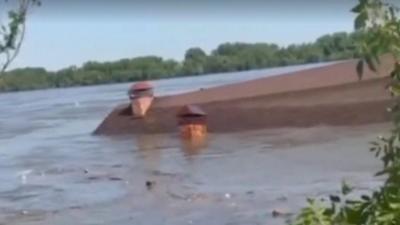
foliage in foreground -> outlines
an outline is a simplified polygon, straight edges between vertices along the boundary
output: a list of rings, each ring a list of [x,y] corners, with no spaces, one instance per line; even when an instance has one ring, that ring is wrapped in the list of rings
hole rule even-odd
[[[355,21],[355,29],[364,31],[364,36],[360,44],[363,57],[358,64],[357,69],[361,79],[364,66],[368,66],[372,70],[376,71],[380,62],[379,55],[390,53],[395,59],[393,70],[390,75],[392,79],[389,85],[389,90],[394,97],[395,106],[391,108],[394,118],[394,127],[388,137],[380,137],[377,141],[372,143],[371,151],[382,161],[383,169],[375,175],[385,178],[385,182],[379,189],[367,195],[360,196],[357,200],[349,197],[351,190],[346,184],[343,184],[341,196],[331,196],[329,205],[310,199],[309,206],[301,210],[293,225],[400,225],[400,118],[400,110],[397,97],[400,93],[400,26],[399,11],[396,5],[390,4],[381,0],[359,0],[358,4],[352,11],[357,14]]]
[[[0,74],[4,72],[15,58],[18,54],[22,45],[24,39],[26,26],[26,19],[29,9],[33,6],[38,6],[41,4],[39,0],[18,0],[18,5],[16,9],[8,11],[7,20],[7,24],[0,24],[0,54],[1,58],[0,70]]]

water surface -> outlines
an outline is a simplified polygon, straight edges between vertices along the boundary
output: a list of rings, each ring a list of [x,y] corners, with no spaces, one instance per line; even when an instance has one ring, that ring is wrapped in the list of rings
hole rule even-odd
[[[184,143],[174,134],[112,137],[92,136],[91,133],[108,113],[117,105],[127,101],[126,92],[130,84],[112,85],[0,94],[0,224],[143,224],[282,224],[284,219],[272,219],[271,210],[280,207],[294,211],[303,204],[306,196],[318,196],[337,191],[341,180],[346,177],[361,190],[368,190],[380,183],[371,177],[378,165],[367,150],[369,141],[388,125],[372,125],[361,127],[326,127],[322,125],[316,128],[265,130],[226,134],[211,134],[207,142],[199,146]],[[165,95],[294,71],[323,65],[319,64],[247,72],[154,81],[157,95]],[[155,181],[154,189],[148,190],[145,185],[146,181]]]

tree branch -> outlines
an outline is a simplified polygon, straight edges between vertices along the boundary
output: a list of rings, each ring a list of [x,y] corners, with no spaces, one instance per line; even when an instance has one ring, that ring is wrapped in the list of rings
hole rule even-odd
[[[4,46],[3,52],[0,52],[0,54],[5,54],[5,61],[0,69],[0,75],[4,73],[9,66],[15,59],[18,55],[22,46],[25,37],[26,29],[26,20],[27,14],[31,6],[40,6],[40,0],[19,0],[19,5],[18,9],[14,11],[10,11],[9,18],[10,21],[8,25],[8,29],[4,30],[0,35],[3,36]]]
[[[15,59],[19,53],[24,39],[26,30],[26,26],[25,21],[21,26],[21,31],[19,42],[18,40],[17,45],[11,54],[10,55],[10,51],[8,50],[5,52],[6,56],[6,61],[1,68],[0,73],[2,75],[9,66]]]

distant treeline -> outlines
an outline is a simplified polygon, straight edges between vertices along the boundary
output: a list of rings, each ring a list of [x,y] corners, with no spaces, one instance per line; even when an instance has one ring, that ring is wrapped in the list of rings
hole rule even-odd
[[[250,44],[246,43],[225,43],[220,45],[208,55],[200,48],[191,48],[186,51],[184,60],[180,62],[170,59],[166,59],[156,56],[147,56],[110,62],[100,62],[90,61],[85,63],[80,67],[73,66],[54,72],[47,71],[43,68],[32,68],[16,69],[3,74],[0,78],[0,92],[79,86],[125,82],[152,79],[157,79],[181,76],[188,76],[222,72],[241,71],[264,68],[339,60],[358,57],[355,41],[360,35],[356,33],[346,33],[342,32],[323,36],[312,43],[290,45],[286,47],[281,47],[275,44],[265,43]]]

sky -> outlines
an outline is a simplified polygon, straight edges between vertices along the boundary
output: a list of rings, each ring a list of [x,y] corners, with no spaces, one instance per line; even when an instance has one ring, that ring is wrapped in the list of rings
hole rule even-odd
[[[10,68],[29,67],[43,67],[49,70],[56,70],[73,65],[79,66],[88,61],[110,61],[148,55],[156,55],[166,58],[181,60],[186,50],[191,47],[200,47],[208,53],[220,44],[226,42],[266,42],[275,43],[283,46],[294,43],[310,42],[322,35],[339,31],[352,31],[354,15],[349,10],[356,4],[356,0],[274,0],[157,0],[137,1],[119,0],[108,1],[102,0],[42,0],[42,6],[31,11],[28,18],[27,31],[21,52]]]

